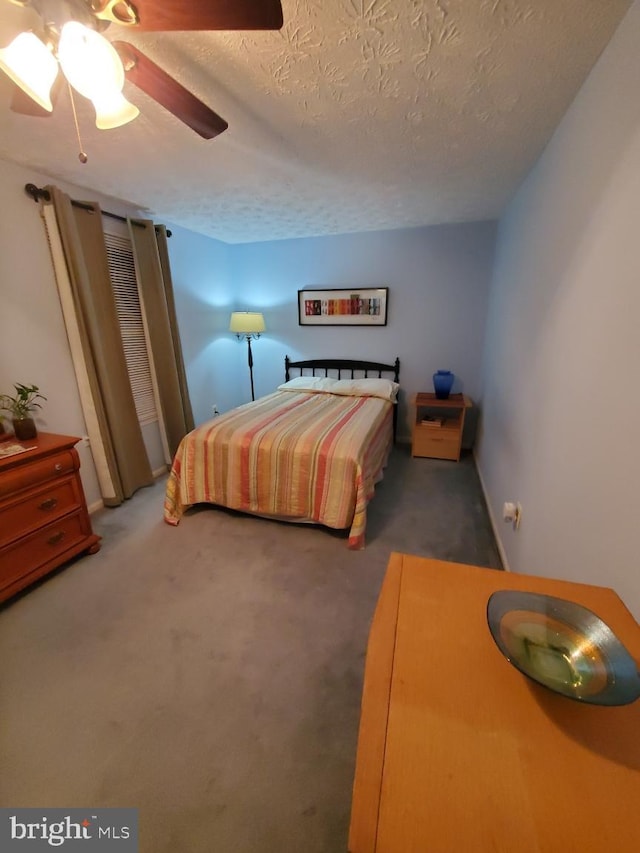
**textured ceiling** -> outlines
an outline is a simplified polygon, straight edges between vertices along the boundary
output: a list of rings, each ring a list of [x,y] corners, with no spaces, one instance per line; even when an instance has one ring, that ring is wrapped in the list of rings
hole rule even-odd
[[[124,94],[141,109],[141,116],[123,129],[96,131],[89,103],[78,97],[78,117],[88,164],[80,165],[69,96],[62,97],[52,118],[30,118],[9,112],[10,83],[0,73],[0,157],[139,205],[155,217],[233,243],[496,218],[538,156],[631,2],[626,0],[282,0],[285,24],[281,32],[132,34],[112,24],[107,35],[132,42],[230,123],[227,132],[206,142],[128,83]],[[1,15],[9,0],[0,0]]]

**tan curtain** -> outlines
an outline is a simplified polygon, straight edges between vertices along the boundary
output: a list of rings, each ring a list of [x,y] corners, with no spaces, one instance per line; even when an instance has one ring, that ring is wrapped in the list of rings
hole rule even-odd
[[[130,233],[136,266],[136,272],[153,362],[161,415],[171,457],[175,454],[179,444],[184,435],[194,428],[194,423],[177,323],[167,247],[166,229],[162,226],[155,226],[151,220],[136,220],[133,228],[134,220],[130,220]]]
[[[78,333],[102,444],[101,453],[106,461],[115,494],[102,496],[106,505],[116,505],[132,495],[139,487],[153,483],[153,478],[138,421],[125,360],[109,272],[99,205],[92,203],[83,203],[84,207],[74,206],[67,195],[54,186],[48,186],[66,263]]]
[[[41,208],[51,254],[55,277],[62,310],[85,423],[103,502],[107,505],[117,504],[122,501],[111,474],[111,467],[107,454],[114,455],[110,443],[107,448],[102,440],[99,417],[102,412],[102,399],[95,399],[91,389],[96,382],[92,359],[88,363],[84,356],[83,337],[80,330],[82,318],[77,318],[72,288],[54,208],[51,203]]]

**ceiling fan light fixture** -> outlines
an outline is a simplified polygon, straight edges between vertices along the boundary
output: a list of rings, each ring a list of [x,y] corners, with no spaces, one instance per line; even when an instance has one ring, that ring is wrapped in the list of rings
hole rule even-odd
[[[96,110],[96,126],[100,129],[108,129],[120,126],[132,120],[139,114],[139,110],[127,101],[121,93],[124,85],[125,73],[121,59],[112,44],[99,33],[75,21],[69,21],[62,29],[58,46],[58,59],[67,80],[80,94],[92,101]]]
[[[83,96],[92,99],[105,90],[122,89],[124,82],[124,71],[121,60],[112,45],[99,33],[75,21],[69,21],[63,26],[58,46],[58,60],[69,83]]]
[[[136,118],[139,114],[139,109],[132,104],[118,91],[97,100],[92,98],[96,113],[96,125],[99,130],[111,129],[122,126]]]
[[[58,72],[58,64],[52,54],[43,42],[32,32],[20,32],[7,47],[0,49],[0,68],[28,95],[37,103],[50,113],[53,109],[50,92]]]

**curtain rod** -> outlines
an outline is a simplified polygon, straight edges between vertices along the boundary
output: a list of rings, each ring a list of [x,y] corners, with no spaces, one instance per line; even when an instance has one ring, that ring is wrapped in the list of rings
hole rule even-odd
[[[25,191],[33,200],[37,202],[42,198],[46,201],[50,201],[50,194],[48,190],[44,188],[38,188],[35,184],[29,183],[24,186]],[[101,209],[101,214],[108,217],[115,219],[122,222],[128,222],[127,218],[117,214]],[[91,205],[71,198],[72,205],[85,210],[94,210]],[[133,224],[139,227],[145,227],[134,219],[132,219]],[[167,237],[171,237],[173,232],[166,230]]]

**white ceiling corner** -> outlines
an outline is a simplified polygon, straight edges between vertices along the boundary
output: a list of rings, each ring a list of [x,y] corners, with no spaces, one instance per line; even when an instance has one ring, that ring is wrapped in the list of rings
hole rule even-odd
[[[280,32],[129,33],[124,36],[228,121],[229,130],[206,142],[129,83],[125,93],[142,111],[138,120],[106,133],[95,128],[89,103],[77,105],[87,164],[80,164],[71,108],[66,97],[47,120],[25,117],[9,111],[10,84],[0,74],[0,107],[3,119],[0,157],[146,207],[154,217],[232,243],[479,220],[497,217],[541,151],[630,4],[628,0],[290,0],[283,0],[284,26]],[[108,35],[121,36],[112,25]]]

